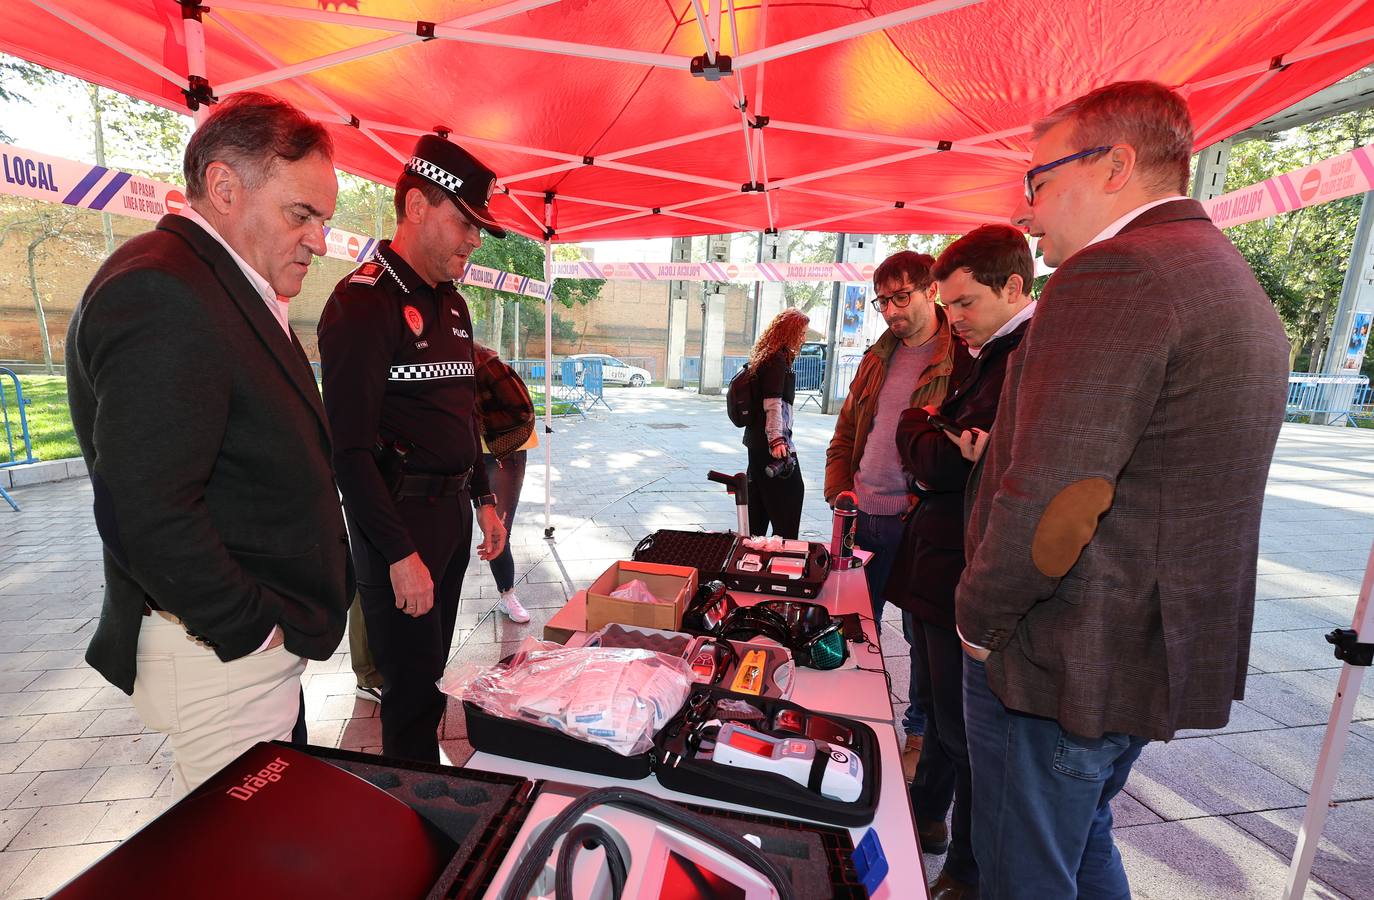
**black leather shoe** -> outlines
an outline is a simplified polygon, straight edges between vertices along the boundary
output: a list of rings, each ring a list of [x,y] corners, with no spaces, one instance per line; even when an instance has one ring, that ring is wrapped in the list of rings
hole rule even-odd
[[[949,845],[949,838],[948,827],[944,821],[925,821],[917,820],[917,834],[920,846],[923,853],[936,855],[945,853]]]
[[[979,891],[977,885],[959,881],[943,872],[930,887],[930,900],[977,900]]]

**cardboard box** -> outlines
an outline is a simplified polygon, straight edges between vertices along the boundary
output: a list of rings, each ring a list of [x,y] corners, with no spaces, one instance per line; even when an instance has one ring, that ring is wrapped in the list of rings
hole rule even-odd
[[[586,631],[595,631],[611,623],[616,623],[675,631],[679,629],[684,610],[696,592],[698,575],[696,568],[643,562],[618,561],[597,578],[587,590]],[[611,597],[610,592],[635,579],[641,579],[661,602],[641,602]]]

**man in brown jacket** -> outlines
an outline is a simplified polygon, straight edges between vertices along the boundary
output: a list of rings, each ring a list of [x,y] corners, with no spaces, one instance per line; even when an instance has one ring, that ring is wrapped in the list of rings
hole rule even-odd
[[[1186,104],[1177,94],[1151,81],[1104,86],[1054,111],[1035,126],[1036,145],[1015,221],[1040,238],[1047,264],[1059,267],[1045,288],[1028,334],[1010,366],[970,512],[966,541],[969,563],[956,594],[956,622],[965,646],[965,715],[973,783],[973,837],[982,897],[1129,898],[1128,882],[1112,840],[1110,804],[1148,740],[1169,740],[1180,728],[1220,728],[1243,689],[1250,641],[1262,496],[1285,404],[1288,348],[1281,322],[1244,260],[1196,202],[1185,198],[1193,134]]]
[[[903,533],[902,516],[910,506],[907,483],[896,448],[897,419],[905,409],[940,404],[947,392],[955,345],[945,313],[935,302],[937,290],[931,270],[934,258],[908,250],[896,253],[882,262],[874,272],[875,306],[889,327],[864,354],[841,410],[827,455],[823,496],[832,506],[840,492],[853,491],[857,497],[856,545],[873,554],[864,568],[875,619],[881,621],[886,585]],[[929,706],[929,686],[911,683],[908,707],[903,724],[907,736],[903,754],[904,773],[908,782],[913,778],[926,730],[924,707]],[[925,666],[913,663],[912,671],[924,671]]]

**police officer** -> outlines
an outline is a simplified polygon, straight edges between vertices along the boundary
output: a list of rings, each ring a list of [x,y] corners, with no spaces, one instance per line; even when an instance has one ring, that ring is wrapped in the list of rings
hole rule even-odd
[[[488,560],[502,551],[506,536],[482,462],[477,421],[472,324],[467,304],[453,283],[481,242],[481,232],[506,237],[487,207],[496,180],[493,172],[456,144],[431,134],[420,139],[396,186],[397,229],[393,241],[382,241],[377,256],[337,284],[324,309],[318,328],[324,399],[334,438],[334,459],[347,517],[363,612],[376,667],[383,679],[381,711],[383,753],[393,757],[439,762],[437,730],[446,702],[436,686],[448,655],[472,542],[473,506],[482,537],[477,556]]]

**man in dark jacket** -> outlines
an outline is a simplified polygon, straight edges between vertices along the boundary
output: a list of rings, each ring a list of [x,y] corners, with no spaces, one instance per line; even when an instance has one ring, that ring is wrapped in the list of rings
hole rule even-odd
[[[943,251],[932,269],[953,331],[967,347],[956,354],[952,389],[937,411],[955,426],[944,435],[930,420],[930,407],[905,410],[898,423],[897,444],[905,468],[916,480],[920,499],[905,531],[898,567],[889,583],[887,599],[903,608],[911,637],[924,651],[911,657],[927,667],[925,677],[932,687],[932,709],[926,710],[948,765],[938,764],[939,756],[926,750],[910,790],[924,852],[936,852],[948,841],[948,857],[930,895],[936,900],[963,900],[977,895],[978,870],[971,851],[970,778],[962,708],[962,649],[955,629],[954,592],[963,568],[963,498],[972,463],[964,458],[955,439],[964,431],[991,431],[1008,358],[1020,343],[1036,306],[1027,293],[1033,277],[1034,263],[1023,233],[1007,225],[987,225],[970,232]],[[944,817],[954,796],[953,835],[945,833]]]
[[[300,676],[308,659],[328,660],[342,637],[352,582],[324,412],[306,356],[289,326],[285,298],[298,294],[312,256],[325,254],[324,223],[334,212],[337,187],[325,128],[277,98],[247,92],[226,98],[191,137],[184,159],[189,207],[120,247],[97,272],[69,325],[68,392],[75,430],[90,471],[96,521],[103,543],[106,586],[100,620],[86,655],[88,663],[127,694],[147,727],[168,734],[176,796],[191,790],[258,741],[291,738],[300,708]]]

